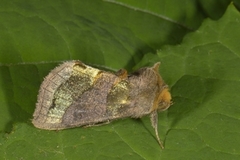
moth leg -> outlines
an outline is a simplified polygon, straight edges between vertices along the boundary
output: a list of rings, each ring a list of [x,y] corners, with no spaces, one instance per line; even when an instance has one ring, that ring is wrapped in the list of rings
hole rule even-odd
[[[83,126],[83,128],[86,128],[96,126],[100,126],[108,124],[112,121],[108,120],[105,122],[95,124],[91,124]]]
[[[154,128],[157,140],[162,149],[164,149],[164,147],[159,137],[158,132],[158,114],[156,109],[155,111],[154,111],[150,114],[150,118],[153,129]]]

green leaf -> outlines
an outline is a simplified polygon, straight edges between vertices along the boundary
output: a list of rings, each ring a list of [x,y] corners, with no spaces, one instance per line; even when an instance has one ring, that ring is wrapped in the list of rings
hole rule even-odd
[[[161,74],[172,87],[172,92],[174,104],[168,111],[169,128],[165,145],[167,149],[163,151],[162,156],[168,159],[210,159],[235,159],[239,159],[240,148],[238,144],[240,143],[240,113],[239,104],[240,102],[238,97],[240,89],[240,76],[239,72],[240,64],[240,52],[239,43],[240,32],[238,28],[240,25],[240,14],[231,4],[224,16],[218,22],[207,20],[202,24],[199,30],[185,37],[182,44],[177,46],[166,46],[159,50],[157,55],[150,54],[146,54],[142,60],[141,65],[151,63],[157,59],[161,59],[162,63]]]
[[[0,116],[0,129],[1,133],[0,144],[0,159],[122,159],[210,159],[239,159],[240,128],[239,123],[238,95],[240,87],[238,70],[239,66],[239,23],[240,15],[233,5],[229,6],[227,11],[221,19],[214,21],[209,19],[205,20],[206,16],[217,19],[224,13],[229,1],[198,1],[186,0],[184,5],[173,0],[167,1],[113,1],[109,0],[81,1],[74,0],[57,2],[52,0],[46,1],[17,0],[13,1],[2,0],[0,7],[0,102],[1,109]],[[138,120],[130,119],[119,120],[103,126],[86,128],[77,128],[59,131],[49,131],[37,129],[31,124],[31,120],[37,98],[38,90],[43,78],[56,66],[64,60],[79,59],[85,63],[113,70],[125,68],[131,71],[142,66],[151,66],[154,62],[161,61],[160,71],[163,78],[171,88],[174,104],[168,111],[159,114],[159,128],[160,138],[164,141],[165,149],[161,150],[157,142],[148,116]],[[199,29],[187,35],[181,43],[184,35],[198,28],[203,21],[203,23]],[[164,44],[172,44],[167,46],[163,47]]]

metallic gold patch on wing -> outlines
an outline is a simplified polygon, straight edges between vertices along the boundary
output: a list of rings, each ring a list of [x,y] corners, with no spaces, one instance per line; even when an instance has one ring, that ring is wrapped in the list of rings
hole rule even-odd
[[[71,62],[67,62],[62,65],[58,67],[57,67],[53,70],[50,73],[44,80],[44,81],[41,85],[39,92],[38,98],[38,102],[33,116],[34,116],[33,123],[37,126],[41,125],[41,123],[45,123],[46,117],[47,119],[47,114],[49,111],[50,106],[52,105],[54,94],[57,88],[69,78],[71,74],[72,70],[74,64]]]
[[[127,101],[129,94],[129,85],[127,81],[123,80],[121,81],[112,87],[107,97],[107,106],[109,113],[107,114],[114,116],[114,117],[119,113],[119,109],[123,108]]]
[[[66,109],[71,105],[73,101],[77,99],[87,90],[92,86],[95,80],[95,76],[99,73],[99,70],[85,65],[84,64],[80,64],[80,65],[77,64],[73,66],[73,68],[72,73],[68,80],[63,83],[56,91],[53,98],[54,99],[53,104],[50,109],[47,115],[48,119],[47,117],[46,123],[61,123],[63,115],[64,114]]]

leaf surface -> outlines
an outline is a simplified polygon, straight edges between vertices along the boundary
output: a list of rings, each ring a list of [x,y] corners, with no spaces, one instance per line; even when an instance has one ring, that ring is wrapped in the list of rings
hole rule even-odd
[[[112,1],[108,0],[82,1],[61,1],[57,4],[54,0],[44,1],[17,0],[13,2],[2,0],[0,7],[0,103],[1,108],[0,117],[0,129],[1,133],[0,144],[0,159],[125,159],[209,159],[239,159],[240,148],[239,103],[240,78],[238,72],[240,66],[239,59],[240,48],[238,44],[240,35],[239,26],[240,14],[232,4],[225,10],[230,1],[200,1],[184,1],[183,7],[173,1]],[[64,60],[78,59],[88,64],[113,70],[125,68],[129,71],[161,61],[160,72],[165,81],[171,88],[174,104],[168,111],[159,114],[159,129],[160,137],[164,141],[165,149],[161,150],[157,142],[148,116],[138,120],[132,119],[119,120],[103,126],[86,128],[77,128],[59,131],[49,131],[37,129],[30,123],[35,106],[39,87],[44,77],[56,66]],[[217,20],[204,19],[210,17]],[[223,7],[217,7],[213,4],[217,4]]]

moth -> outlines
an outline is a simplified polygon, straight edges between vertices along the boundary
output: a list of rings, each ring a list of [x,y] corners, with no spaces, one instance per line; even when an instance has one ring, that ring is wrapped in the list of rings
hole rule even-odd
[[[128,117],[135,118],[140,118],[146,115],[150,115],[151,124],[155,131],[157,141],[163,149],[163,147],[158,134],[158,111],[163,111],[169,108],[171,104],[171,95],[168,86],[165,84],[158,71],[160,64],[159,62],[150,67],[141,68],[129,75],[125,69],[121,69],[115,73],[105,71],[86,65],[80,61],[74,60],[64,63],[52,70],[45,78],[40,87],[37,103],[32,122],[36,128],[51,130],[58,130],[82,126],[91,126],[103,124],[114,120]]]

